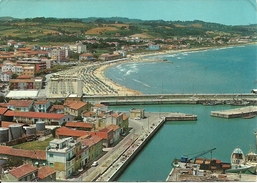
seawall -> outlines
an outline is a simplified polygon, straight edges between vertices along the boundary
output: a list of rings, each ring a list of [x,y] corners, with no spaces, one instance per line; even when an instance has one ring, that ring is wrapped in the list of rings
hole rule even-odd
[[[125,161],[123,160],[121,165],[119,167],[118,166],[114,172],[110,172],[106,171],[103,175],[102,173],[102,177],[106,177],[107,176],[108,178],[108,179],[104,181],[115,181],[133,160],[140,152],[144,147],[151,139],[154,135],[162,126],[165,122],[165,118],[161,118],[155,126],[150,129],[148,133],[147,132],[138,137],[123,154],[119,155],[121,156],[115,161],[117,162],[123,158],[125,155],[127,158]],[[112,165],[115,167],[115,164]],[[105,175],[105,173],[108,174],[108,175]],[[128,155],[130,156],[126,156]],[[100,180],[101,182],[101,179]]]

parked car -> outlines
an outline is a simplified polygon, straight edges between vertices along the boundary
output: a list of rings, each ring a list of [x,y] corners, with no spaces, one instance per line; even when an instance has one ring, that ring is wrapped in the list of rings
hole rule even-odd
[[[98,164],[98,162],[96,161],[94,161],[91,166],[92,167],[96,167]]]
[[[140,120],[141,118],[140,117],[136,117],[135,120]]]

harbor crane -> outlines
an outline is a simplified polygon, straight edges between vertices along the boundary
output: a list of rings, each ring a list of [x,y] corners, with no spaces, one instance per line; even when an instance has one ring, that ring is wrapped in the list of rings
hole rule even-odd
[[[190,158],[188,158],[188,155],[185,155],[181,156],[180,162],[187,163],[189,163],[191,160],[206,154],[210,152],[212,155],[212,151],[216,150],[216,148],[212,148],[214,149],[207,150],[202,152],[201,153],[194,156]]]

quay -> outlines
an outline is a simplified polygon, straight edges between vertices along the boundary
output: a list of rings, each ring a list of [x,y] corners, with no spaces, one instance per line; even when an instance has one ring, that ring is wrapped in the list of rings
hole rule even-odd
[[[216,111],[211,111],[211,116],[225,118],[239,118],[244,117],[244,116],[253,114],[256,115],[257,113],[257,106],[249,106],[240,108],[226,110]]]
[[[151,139],[155,134],[163,125],[166,121],[167,116],[169,118],[175,116],[179,120],[183,119],[188,114],[178,113],[160,113],[154,113],[146,113],[147,118],[141,119],[139,120],[131,119],[131,130],[129,134],[119,143],[115,146],[109,149],[107,153],[102,157],[98,161],[99,165],[96,167],[92,167],[79,177],[75,179],[71,179],[68,181],[87,181],[85,182],[99,181],[103,182],[110,181],[116,181],[121,174],[134,159],[137,155]],[[181,119],[178,118],[181,117]]]
[[[169,113],[168,116],[165,117],[165,121],[196,121],[197,119],[197,115],[190,114],[178,113]]]

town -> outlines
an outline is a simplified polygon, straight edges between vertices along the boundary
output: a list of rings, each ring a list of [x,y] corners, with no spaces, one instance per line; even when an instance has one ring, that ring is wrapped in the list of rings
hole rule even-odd
[[[171,29],[175,30],[188,27],[182,23],[177,21],[173,24],[162,22],[143,22],[144,29],[137,24],[98,19],[90,23],[85,23],[85,28],[81,26],[82,22],[73,20],[65,20],[75,28],[76,23],[80,28],[77,32],[67,31],[64,27],[52,27],[51,31],[44,29],[40,31],[39,26],[56,20],[40,18],[31,20],[6,20],[0,23],[9,28],[9,32],[1,34],[0,57],[1,64],[0,105],[1,120],[0,137],[0,158],[5,161],[1,164],[3,169],[1,176],[1,181],[53,181],[80,180],[76,177],[81,177],[81,180],[94,181],[99,178],[98,173],[92,173],[99,163],[99,159],[107,154],[113,148],[130,143],[117,149],[124,150],[130,147],[134,148],[139,144],[133,144],[136,135],[146,132],[146,138],[151,128],[152,132],[164,118],[157,114],[146,114],[144,109],[134,107],[127,113],[109,110],[107,105],[97,102],[84,101],[82,97],[98,95],[111,96],[137,95],[136,91],[130,91],[101,76],[104,70],[98,70],[112,64],[129,61],[130,62],[143,60],[143,56],[147,55],[177,51],[194,50],[254,43],[257,39],[256,32],[252,27],[239,28],[234,32],[217,31],[216,29],[204,30],[204,35],[198,30],[202,22],[194,22],[190,23],[192,35],[185,34],[159,36],[159,34],[153,35],[145,30],[156,24],[164,33]],[[132,124],[139,121],[141,125],[135,129]],[[95,175],[92,179],[86,178],[90,173]],[[26,35],[21,36],[15,35],[19,31]],[[246,35],[245,30],[252,34]]]

